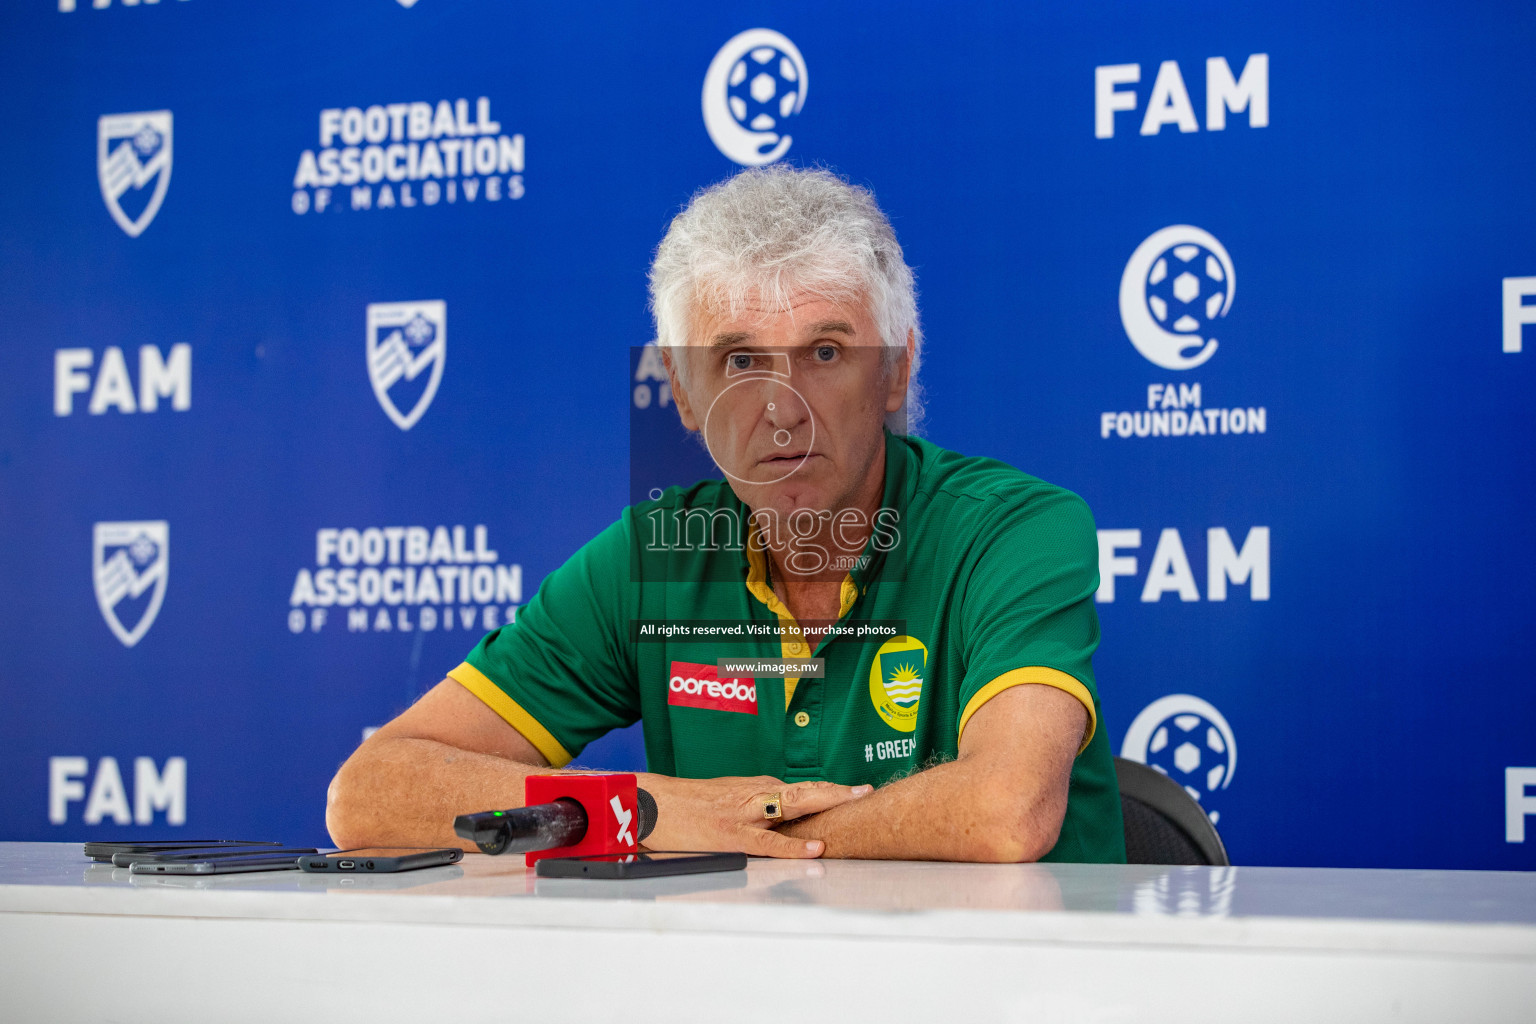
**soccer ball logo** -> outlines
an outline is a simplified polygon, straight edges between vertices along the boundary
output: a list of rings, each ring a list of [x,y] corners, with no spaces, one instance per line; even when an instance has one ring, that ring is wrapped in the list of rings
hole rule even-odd
[[[1193,798],[1200,800],[1203,794],[1218,789],[1227,775],[1229,767],[1226,756],[1229,749],[1218,728],[1202,715],[1190,713],[1175,716],[1157,727],[1149,742],[1147,764],[1180,783]]]
[[[1186,225],[1176,225],[1156,232],[1140,244],[1125,267],[1120,288],[1121,318],[1128,336],[1141,355],[1158,366],[1178,370],[1195,368],[1209,359],[1217,349],[1217,340],[1209,335],[1216,321],[1230,310],[1235,289],[1235,270],[1229,255],[1219,241],[1202,229]]]
[[[802,56],[793,43],[777,31],[759,28],[740,33],[727,42],[715,55],[706,74],[702,97],[703,115],[707,131],[718,149],[734,162],[747,166],[763,166],[782,158],[793,141],[784,129],[803,107],[808,89],[808,71]]]
[[[1146,764],[1177,782],[1204,807],[1213,823],[1219,821],[1220,811],[1211,806],[1212,797],[1229,786],[1236,764],[1235,736],[1226,720],[1216,708],[1200,698],[1185,694],[1175,694],[1156,700],[1139,714],[1126,734],[1121,751],[1121,757]]]
[[[1201,330],[1220,313],[1225,298],[1227,276],[1215,255],[1202,246],[1190,243],[1175,246],[1159,257],[1153,265],[1147,280],[1147,300],[1149,308],[1156,319],[1176,332],[1187,334]]]
[[[799,97],[800,77],[794,61],[776,47],[760,47],[751,51],[735,65],[728,80],[728,105],[737,123],[753,131],[774,131],[780,120],[789,118],[796,110]]]

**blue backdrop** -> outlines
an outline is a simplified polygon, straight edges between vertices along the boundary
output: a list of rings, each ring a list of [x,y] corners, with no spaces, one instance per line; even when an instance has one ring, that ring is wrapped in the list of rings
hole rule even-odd
[[[634,495],[695,465],[629,459],[676,436],[675,413],[647,361],[646,267],[670,217],[695,189],[768,158],[830,166],[876,191],[917,270],[926,335],[927,436],[948,448],[1000,458],[1084,495],[1101,528],[1099,689],[1115,749],[1160,766],[1200,795],[1239,863],[1506,868],[1532,865],[1521,766],[1535,765],[1531,401],[1536,370],[1520,334],[1535,276],[1536,12],[1517,4],[1258,4],[884,5],[879,11],[808,3],[529,5],[503,0],[143,0],[25,0],[0,11],[6,169],[0,196],[0,294],[9,325],[0,391],[0,839],[49,840],[172,833],[323,841],[324,785],[361,738],[435,683]],[[633,732],[588,748],[587,764],[640,767]]]

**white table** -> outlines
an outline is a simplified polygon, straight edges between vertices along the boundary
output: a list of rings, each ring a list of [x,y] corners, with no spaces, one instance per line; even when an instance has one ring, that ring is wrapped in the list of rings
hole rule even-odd
[[[629,882],[534,879],[517,857],[470,856],[460,865],[387,876],[304,875],[296,872],[186,878],[139,876],[85,860],[78,844],[0,843],[0,1019],[8,1021],[158,1021],[443,1020],[529,1022],[608,1021],[988,1021],[1487,1021],[1536,1019],[1536,875],[1517,873],[1309,869],[753,861],[745,872]]]

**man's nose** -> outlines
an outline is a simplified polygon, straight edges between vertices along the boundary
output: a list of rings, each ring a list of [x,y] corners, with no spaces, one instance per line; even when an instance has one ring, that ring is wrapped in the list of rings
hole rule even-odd
[[[802,398],[788,385],[775,380],[766,381],[762,398],[765,403],[764,416],[767,422],[777,429],[795,429],[810,418],[810,412]]]

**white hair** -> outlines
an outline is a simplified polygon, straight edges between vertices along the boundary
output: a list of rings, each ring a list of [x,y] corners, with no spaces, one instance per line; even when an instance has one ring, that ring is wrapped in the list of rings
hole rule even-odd
[[[702,304],[738,316],[749,303],[778,311],[790,310],[794,297],[808,293],[837,302],[864,301],[886,347],[886,367],[894,366],[910,334],[914,342],[907,397],[902,409],[886,419],[897,432],[914,433],[922,412],[917,377],[923,339],[917,311],[914,278],[890,224],[870,192],[824,169],[802,169],[782,164],[747,170],[696,193],[682,212],[675,216],[658,248],[650,272],[651,304],[659,346],[685,346],[694,309]]]

